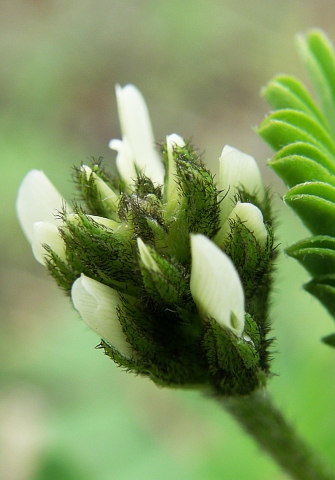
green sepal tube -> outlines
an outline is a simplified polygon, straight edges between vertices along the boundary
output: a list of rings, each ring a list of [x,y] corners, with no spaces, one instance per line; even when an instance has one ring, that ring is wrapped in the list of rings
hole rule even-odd
[[[138,238],[139,253],[139,263],[143,281],[146,290],[155,301],[160,302],[164,302],[167,304],[173,304],[181,306],[185,306],[190,301],[189,276],[183,267],[173,264],[172,261],[159,255],[154,249],[147,246]]]
[[[272,230],[266,225],[264,226],[267,232],[266,246],[262,246],[252,231],[249,230],[244,222],[238,218],[235,220],[230,220],[230,232],[224,246],[225,251],[233,261],[242,280],[246,297],[247,304],[257,292],[260,288],[263,282],[269,281],[268,276],[271,269],[271,262],[273,258],[273,237]]]
[[[118,221],[118,208],[119,194],[113,185],[110,179],[101,167],[101,161],[98,163],[93,163],[90,167],[83,165],[79,168],[74,169],[74,179],[80,192],[82,198],[85,202],[89,213],[93,213],[96,215]]]
[[[221,394],[229,396],[238,395],[245,395],[249,394],[261,386],[265,377],[265,373],[260,371],[258,366],[259,360],[258,348],[260,339],[257,324],[253,322],[253,329],[246,327],[245,338],[237,337],[227,329],[223,328],[213,319],[207,319],[202,344],[206,357],[210,374],[210,381],[214,388]]]

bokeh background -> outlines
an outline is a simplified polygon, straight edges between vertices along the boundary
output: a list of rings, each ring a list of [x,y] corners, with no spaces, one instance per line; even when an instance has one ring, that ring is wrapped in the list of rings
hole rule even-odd
[[[149,382],[121,371],[95,347],[99,340],[85,325],[33,256],[17,222],[15,211],[16,192],[25,173],[32,168],[42,169],[67,199],[71,200],[73,193],[70,177],[71,168],[92,157],[104,156],[106,166],[113,164],[114,154],[108,148],[108,140],[120,135],[114,93],[114,84],[135,83],[147,99],[157,141],[173,131],[193,140],[215,172],[223,145],[228,143],[255,156],[268,184],[279,194],[285,189],[265,164],[272,153],[253,130],[269,109],[259,91],[275,73],[292,73],[308,81],[294,49],[294,33],[316,26],[324,28],[335,42],[335,3],[331,0],[221,0],[181,1],[133,0],[0,0],[0,141],[1,149],[0,306],[0,480],[7,480],[170,480],[214,480],[218,479],[283,480],[287,478],[258,448],[220,407],[195,392],[160,390]],[[276,341],[273,369],[278,375],[271,380],[269,387],[279,405],[301,433],[330,461],[335,458],[335,352],[320,343],[319,338],[333,331],[335,326],[324,310],[300,287],[309,277],[294,261],[281,255],[278,260],[272,311]],[[308,234],[275,194],[274,202],[277,213],[279,250]]]

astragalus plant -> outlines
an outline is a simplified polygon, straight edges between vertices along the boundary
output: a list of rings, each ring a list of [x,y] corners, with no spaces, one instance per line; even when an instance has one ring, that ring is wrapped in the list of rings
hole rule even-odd
[[[83,319],[99,336],[101,349],[118,365],[135,374],[148,377],[159,386],[196,389],[217,400],[237,418],[248,432],[295,478],[304,479],[329,478],[313,453],[296,435],[273,404],[266,391],[266,385],[271,376],[272,339],[268,309],[275,254],[275,244],[269,191],[264,186],[254,158],[226,144],[219,157],[219,174],[217,178],[207,169],[201,156],[191,142],[176,134],[168,135],[164,141],[156,145],[147,108],[141,93],[132,84],[115,88],[123,139],[112,139],[109,146],[117,152],[116,159],[117,175],[111,175],[100,159],[76,167],[72,173],[77,192],[74,202],[67,202],[41,171],[33,170],[26,175],[20,187],[17,202],[18,217],[36,258],[71,299],[73,305]]]

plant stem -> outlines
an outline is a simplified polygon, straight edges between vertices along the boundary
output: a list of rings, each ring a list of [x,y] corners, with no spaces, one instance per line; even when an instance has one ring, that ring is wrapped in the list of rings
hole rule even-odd
[[[335,475],[325,467],[322,461],[308,445],[298,437],[293,427],[287,423],[280,411],[273,404],[270,396],[264,391],[258,391],[250,395],[233,397],[216,397],[220,404],[237,419],[243,428],[257,441],[260,446],[270,454],[273,458],[293,479],[302,480],[335,480]]]

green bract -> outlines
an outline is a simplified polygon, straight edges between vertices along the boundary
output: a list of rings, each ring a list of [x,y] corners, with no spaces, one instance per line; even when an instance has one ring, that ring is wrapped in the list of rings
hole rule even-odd
[[[331,314],[335,317],[335,206],[335,52],[330,42],[322,31],[312,30],[305,36],[300,34],[297,39],[298,51],[309,73],[322,108],[318,107],[307,90],[296,78],[286,75],[281,75],[274,78],[262,92],[274,109],[263,122],[258,129],[259,134],[277,151],[269,164],[289,188],[283,199],[299,216],[314,236],[298,243],[287,249],[287,253],[298,260],[311,274],[314,278],[304,287],[321,301]],[[330,345],[335,346],[334,335],[322,339]]]
[[[134,86],[116,87],[122,131],[122,140],[112,140],[110,146],[118,152],[116,160],[119,176],[112,176],[104,170],[100,160],[74,170],[74,177],[81,199],[69,207],[42,172],[34,171],[28,173],[20,188],[17,204],[19,218],[37,259],[46,266],[58,285],[65,290],[83,319],[101,338],[100,348],[119,365],[131,371],[149,377],[159,385],[210,388],[226,395],[248,394],[263,385],[269,373],[269,349],[267,309],[273,255],[273,241],[269,200],[254,159],[230,147],[225,147],[220,158],[220,178],[217,184],[192,145],[173,133],[161,145],[161,156],[154,148],[152,129],[143,97]]]

